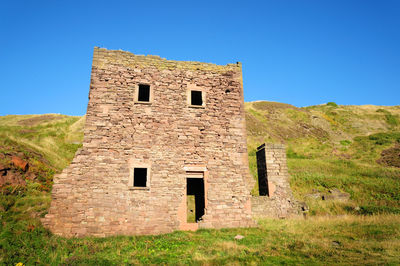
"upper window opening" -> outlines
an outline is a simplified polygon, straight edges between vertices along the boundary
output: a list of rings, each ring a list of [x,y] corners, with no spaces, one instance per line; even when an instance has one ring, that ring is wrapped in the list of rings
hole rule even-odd
[[[134,168],[134,179],[133,186],[136,187],[147,187],[147,175],[148,173],[147,168]]]
[[[202,92],[203,91],[198,91],[192,90],[191,93],[191,105],[201,106],[203,105]]]
[[[138,101],[145,102],[150,102],[150,85],[140,84],[139,83],[138,94]]]

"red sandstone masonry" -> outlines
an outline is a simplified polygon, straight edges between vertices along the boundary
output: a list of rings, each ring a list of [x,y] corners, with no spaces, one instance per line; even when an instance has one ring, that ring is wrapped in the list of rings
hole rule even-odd
[[[286,159],[286,149],[284,144],[265,144],[265,161],[268,180],[269,196],[262,196],[252,197],[252,212],[254,216],[259,217],[282,218],[294,217],[301,214],[301,208],[303,204],[295,200],[292,193],[289,182],[289,176]]]
[[[207,173],[206,210],[199,228],[247,227],[252,225],[250,188],[254,182],[250,176],[248,165],[241,67],[240,63],[223,66],[194,62],[169,61],[155,56],[139,56],[126,52],[95,48],[94,53],[89,97],[82,149],[77,152],[70,166],[54,179],[51,208],[42,223],[56,234],[69,237],[90,235],[97,236],[147,234],[158,234],[180,229],[189,229],[180,207],[185,200],[186,186],[186,166],[203,165]],[[133,166],[148,165],[151,171],[149,188],[133,189],[128,185]],[[205,108],[192,108],[187,105],[188,88],[197,88],[205,92]],[[139,84],[150,84],[152,104],[135,103],[134,99]]]

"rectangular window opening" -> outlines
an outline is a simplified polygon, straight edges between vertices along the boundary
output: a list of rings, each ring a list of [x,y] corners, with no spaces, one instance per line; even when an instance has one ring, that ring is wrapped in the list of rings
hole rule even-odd
[[[136,187],[147,187],[147,172],[148,174],[147,168],[134,168],[134,182],[133,186]]]
[[[205,199],[204,182],[204,178],[189,178],[188,176],[187,181],[187,223],[196,223],[201,221],[202,217],[205,213]]]
[[[150,102],[150,85],[143,84],[139,84],[138,93],[138,101],[145,102]]]
[[[191,92],[191,105],[201,106],[203,105],[202,92],[203,91],[199,91],[193,90]]]

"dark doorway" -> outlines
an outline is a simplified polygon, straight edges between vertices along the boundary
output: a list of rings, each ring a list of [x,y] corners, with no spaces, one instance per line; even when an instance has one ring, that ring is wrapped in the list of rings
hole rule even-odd
[[[204,214],[205,210],[205,203],[204,182],[204,178],[187,178],[187,222],[197,222],[201,219]]]
[[[257,160],[258,183],[259,187],[259,195],[262,196],[269,196],[268,180],[267,173],[266,159],[265,150],[265,144],[263,144],[257,148],[256,156]]]

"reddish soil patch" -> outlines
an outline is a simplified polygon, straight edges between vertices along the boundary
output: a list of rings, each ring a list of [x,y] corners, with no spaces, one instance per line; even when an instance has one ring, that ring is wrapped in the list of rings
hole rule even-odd
[[[10,161],[7,163],[0,163],[0,188],[10,185],[13,186],[26,186],[26,182],[24,177],[22,176],[24,175],[20,170],[24,171],[25,172],[28,170],[29,166],[28,162],[21,159],[20,157],[16,156],[12,156]]]
[[[384,165],[396,167],[400,168],[400,144],[396,144],[395,147],[390,148],[385,150],[381,153],[381,158],[377,160],[377,162]]]
[[[262,110],[270,112],[274,112],[278,109],[291,109],[299,111],[304,111],[292,105],[284,103],[259,101],[261,102],[255,102],[253,103],[253,107],[256,109]]]
[[[39,116],[38,116],[22,120],[18,122],[19,125],[28,126],[32,126],[38,124],[42,122],[49,122],[53,120],[59,120],[63,118],[63,117],[52,115],[41,115]]]
[[[26,186],[26,182],[25,180],[19,172],[14,170],[9,170],[5,171],[1,171],[0,174],[0,188],[4,186],[9,185],[15,186],[18,185],[22,186]]]
[[[18,132],[23,135],[26,134],[30,134],[38,132],[36,130],[28,129],[23,129]]]
[[[22,169],[24,172],[27,171],[29,167],[29,163],[16,156],[12,156],[12,163],[13,163],[15,167]]]

